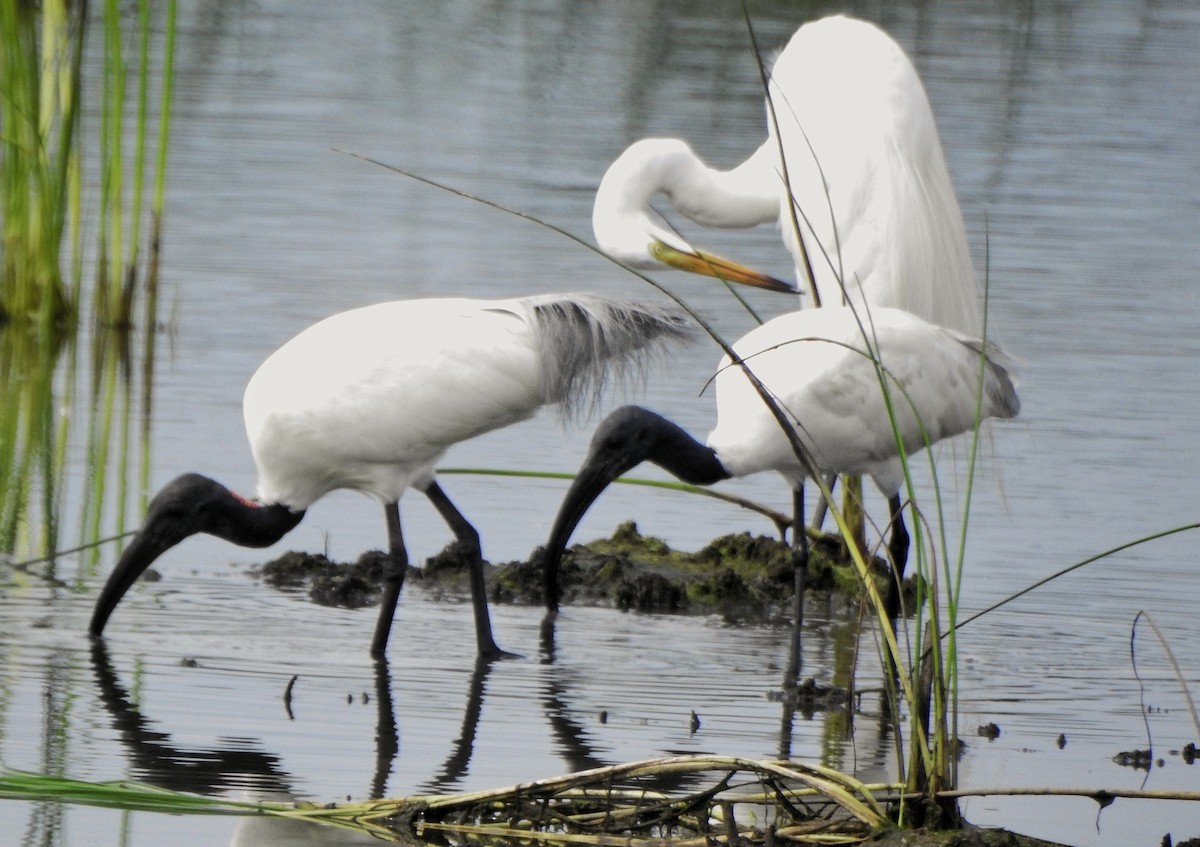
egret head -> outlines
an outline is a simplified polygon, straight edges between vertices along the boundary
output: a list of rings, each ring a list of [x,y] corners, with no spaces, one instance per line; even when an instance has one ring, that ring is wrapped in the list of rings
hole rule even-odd
[[[642,270],[660,269],[664,266],[774,291],[795,294],[797,289],[791,284],[727,259],[693,248],[650,208],[652,199],[661,192],[687,217],[704,222],[708,218],[699,211],[710,192],[693,190],[705,177],[716,173],[703,164],[687,144],[677,139],[652,138],[635,142],[609,167],[597,191],[593,211],[593,230],[598,244],[605,253],[630,267]],[[769,207],[776,210],[779,200],[773,200]],[[761,205],[761,198],[755,197],[755,206]]]

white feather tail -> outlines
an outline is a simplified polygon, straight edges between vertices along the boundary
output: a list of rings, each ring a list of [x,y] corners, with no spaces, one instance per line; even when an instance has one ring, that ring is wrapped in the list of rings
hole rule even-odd
[[[691,340],[696,332],[687,314],[677,307],[632,300],[614,299],[584,294],[533,297],[527,301],[541,359],[542,385],[547,402],[558,404],[566,417],[582,416],[594,409],[611,383],[625,383],[642,377],[647,366],[662,355],[671,344]]]

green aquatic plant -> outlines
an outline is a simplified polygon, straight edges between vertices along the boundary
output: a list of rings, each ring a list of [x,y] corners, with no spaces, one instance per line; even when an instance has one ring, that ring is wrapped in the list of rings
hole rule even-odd
[[[139,405],[142,413],[140,464],[142,490],[147,483],[149,422],[157,316],[158,263],[173,85],[176,2],[169,0],[158,39],[148,0],[139,0],[132,16],[113,0],[90,16],[87,2],[0,0],[0,205],[0,385],[5,401],[0,407],[0,553],[49,554],[60,546],[68,452],[80,441],[88,462],[80,505],[81,541],[94,540],[113,505],[120,526],[130,497],[125,469],[133,464],[133,420]],[[96,272],[89,299],[84,293],[86,233],[95,233]],[[143,328],[140,368],[136,366],[129,331],[140,303]],[[90,29],[99,25],[101,61],[84,64]],[[85,97],[98,103],[95,128],[82,118],[81,104]],[[98,161],[98,179],[85,179],[85,165]],[[157,122],[150,102],[155,86],[159,89]],[[85,68],[99,67],[99,79],[88,78]],[[86,300],[91,314],[80,314]]]
[[[758,514],[770,520],[782,538],[790,527],[791,518],[775,509],[739,496],[677,481],[644,479],[635,477],[620,477],[614,483],[674,491],[716,499]],[[574,475],[568,473],[489,468],[437,468],[438,475],[473,475],[562,480],[572,480]]]
[[[135,49],[128,51],[120,4],[115,0],[106,0],[103,23],[104,34],[103,103],[99,141],[100,167],[100,228],[96,282],[93,292],[93,311],[100,323],[124,328],[133,324],[136,295],[142,290],[147,300],[145,324],[152,327],[156,319],[158,264],[171,109],[173,95],[176,0],[167,3],[159,83],[161,87],[157,125],[152,132],[149,107],[150,81],[155,77],[150,48],[151,20],[148,0],[138,0]],[[155,144],[154,173],[150,199],[150,235],[143,245],[143,232],[148,146]],[[130,71],[135,73],[132,134],[126,131]],[[136,54],[136,65],[127,54]]]
[[[0,206],[3,210],[0,247],[0,322],[76,323],[81,317],[85,231],[96,234],[97,271],[91,297],[93,321],[106,326],[130,326],[137,292],[143,289],[154,304],[172,98],[176,4],[168,0],[159,68],[154,66],[151,48],[152,25],[149,0],[139,0],[136,17],[131,25],[116,0],[106,0],[102,12],[103,60],[99,80],[87,79],[84,70],[84,52],[90,20],[87,2],[46,0],[40,4],[5,0],[0,3],[0,171]],[[147,159],[153,144],[154,172],[150,200],[150,237],[143,238]],[[99,161],[98,203],[90,204],[85,168],[93,156]],[[100,105],[95,136],[83,120],[82,102],[93,95]],[[154,80],[161,88],[157,126],[151,120],[149,95]],[[132,125],[126,119],[130,76],[137,82]],[[134,38],[136,63],[129,60],[126,40]],[[96,220],[84,219],[82,210],[92,204],[96,209]]]
[[[0,321],[41,319],[44,323],[72,312],[75,305],[58,260],[62,242],[72,226],[78,232],[81,174],[79,137],[82,89],[81,73],[85,12],[83,6],[63,0],[48,0],[41,4],[4,0],[0,4],[0,128],[0,202],[3,212],[0,270]]]
[[[129,510],[145,490],[149,463],[149,426],[154,396],[151,382],[155,349],[151,342],[135,353],[129,350],[130,334],[105,331],[90,332],[84,343],[63,328],[11,324],[0,328],[0,392],[6,401],[0,405],[0,556],[51,557],[64,545],[64,527],[79,534],[68,543],[84,546],[125,527]],[[69,456],[84,456],[87,473],[80,479],[69,476]],[[81,560],[84,564],[98,562],[99,550],[92,546]],[[77,521],[68,513],[78,507]]]

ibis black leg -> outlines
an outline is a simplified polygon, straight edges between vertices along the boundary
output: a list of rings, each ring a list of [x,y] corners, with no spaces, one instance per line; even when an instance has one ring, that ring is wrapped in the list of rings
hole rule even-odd
[[[384,656],[397,603],[408,567],[408,558],[403,539],[397,501],[385,505],[385,515],[388,529],[389,547],[389,555],[388,568],[384,575],[383,594],[380,612],[371,648],[371,655],[377,657]]]
[[[805,525],[803,484],[793,491],[793,546],[792,553],[794,600],[794,622],[784,683],[788,688],[796,685],[802,670],[801,641],[803,622],[803,604],[806,587],[809,547]]]
[[[888,549],[893,578],[889,580],[888,592],[886,600],[886,610],[894,632],[901,608],[902,589],[910,538],[903,519],[902,504],[899,494],[889,497],[889,508],[891,513]]]
[[[464,545],[470,561],[469,575],[479,656],[493,658],[514,656],[498,648],[493,638],[487,602],[481,545],[478,533],[449,499],[437,483],[433,481],[426,490],[425,494],[446,522],[460,544]]]
[[[390,669],[386,657],[378,657],[375,662],[375,697],[377,712],[376,737],[376,767],[370,797],[379,798],[386,797],[386,787],[394,761],[399,751],[399,739],[395,718],[391,689]]]

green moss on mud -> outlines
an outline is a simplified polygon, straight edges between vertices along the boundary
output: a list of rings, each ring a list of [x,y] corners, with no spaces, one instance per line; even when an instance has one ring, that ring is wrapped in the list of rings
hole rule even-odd
[[[625,522],[610,537],[569,548],[560,567],[561,602],[565,604],[601,604],[631,611],[717,613],[733,619],[771,617],[789,605],[793,590],[792,548],[781,540],[743,533],[719,537],[694,554],[671,549],[662,539],[640,534],[634,522]],[[817,592],[835,592],[848,597],[858,597],[860,589],[857,573],[836,536],[822,535],[811,541],[807,589]],[[542,552],[539,548],[527,562],[512,562],[497,567],[490,581],[492,595],[498,602],[542,603]],[[885,564],[878,559],[873,564],[882,588]]]
[[[568,605],[599,605],[644,612],[720,614],[732,620],[766,620],[789,610],[793,591],[792,549],[786,543],[770,537],[743,533],[719,537],[695,553],[673,550],[663,539],[641,534],[633,521],[620,525],[611,537],[568,548],[560,567],[561,603]],[[292,552],[264,565],[254,572],[269,584],[284,590],[307,590],[315,603],[354,607],[376,603],[387,557],[379,552],[366,553],[352,565],[337,565],[325,557]],[[837,536],[823,534],[811,540],[807,590],[834,593],[851,599],[860,596],[859,579]],[[487,567],[488,590],[492,602],[540,605],[543,601],[543,552],[540,547],[526,560]],[[410,569],[407,580],[435,592],[466,592],[468,560],[459,545],[453,543],[427,561],[422,569]],[[885,564],[877,559],[872,563],[881,590],[884,584]]]

